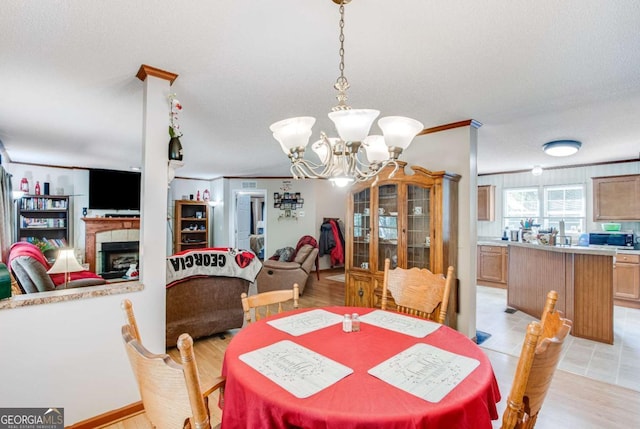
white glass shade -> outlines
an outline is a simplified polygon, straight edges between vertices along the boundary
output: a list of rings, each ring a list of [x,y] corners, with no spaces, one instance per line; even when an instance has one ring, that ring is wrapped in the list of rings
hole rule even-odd
[[[350,177],[342,176],[338,176],[340,177],[333,177],[329,179],[332,182],[337,186],[340,187],[344,187],[348,185],[354,181],[354,179]]]
[[[374,121],[380,113],[378,110],[368,109],[353,109],[330,112],[328,115],[333,122],[338,133],[341,139],[346,142],[362,142],[367,135]]]
[[[75,257],[73,249],[60,249],[58,254],[53,266],[46,272],[49,274],[54,274],[76,272],[85,270],[81,265],[80,265]]]
[[[307,144],[312,133],[312,128],[315,123],[315,118],[311,117],[295,117],[276,122],[270,126],[270,129],[273,133],[274,138],[280,143],[284,151],[288,154],[290,150],[300,147],[306,147]]]
[[[312,150],[316,153],[320,160],[322,164],[326,164],[329,160],[331,155],[328,148],[326,144],[323,144],[323,139],[318,140],[312,144]],[[328,139],[332,149],[334,148],[338,140],[337,138],[330,138]]]
[[[389,151],[387,146],[382,135],[372,135],[364,138],[363,144],[367,158],[370,163],[377,163],[382,162],[389,159]]]
[[[290,152],[289,151],[278,138],[274,132],[273,135],[274,139],[276,139],[280,145],[281,148],[286,155],[289,155]]]
[[[537,165],[533,167],[532,172],[532,173],[534,176],[538,176],[542,175],[543,171],[542,167],[538,165]]]
[[[385,144],[389,147],[398,147],[404,150],[410,145],[414,137],[424,128],[423,124],[416,120],[410,118],[397,116],[390,116],[382,118],[378,121],[378,125],[383,132]]]

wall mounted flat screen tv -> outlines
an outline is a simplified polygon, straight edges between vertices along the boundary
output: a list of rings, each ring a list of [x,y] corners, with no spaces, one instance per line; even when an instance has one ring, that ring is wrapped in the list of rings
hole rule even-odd
[[[89,209],[116,210],[140,210],[140,205],[141,173],[134,172],[100,169],[89,169]]]

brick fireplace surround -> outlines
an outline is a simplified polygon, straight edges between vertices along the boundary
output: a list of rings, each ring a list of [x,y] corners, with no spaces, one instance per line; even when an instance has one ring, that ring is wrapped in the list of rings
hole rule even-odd
[[[89,270],[96,273],[96,234],[101,232],[118,230],[139,229],[140,222],[140,218],[108,217],[103,217],[99,218],[81,218],[85,223],[85,260],[89,265]]]

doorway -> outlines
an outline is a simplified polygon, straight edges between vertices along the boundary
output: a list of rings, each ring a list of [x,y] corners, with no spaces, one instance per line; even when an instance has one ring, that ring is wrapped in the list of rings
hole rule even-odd
[[[233,221],[233,228],[234,246],[239,249],[245,249],[250,250],[257,255],[260,260],[264,259],[267,235],[266,218],[266,190],[256,190],[246,191],[234,190]]]

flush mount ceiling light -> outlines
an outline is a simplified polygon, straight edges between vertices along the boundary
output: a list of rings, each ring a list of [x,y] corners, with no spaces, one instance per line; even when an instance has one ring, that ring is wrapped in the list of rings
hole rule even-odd
[[[282,120],[271,125],[270,130],[291,162],[290,170],[294,178],[325,178],[333,181],[339,186],[344,186],[353,181],[365,181],[374,177],[386,166],[391,165],[395,167],[390,176],[394,174],[398,167],[397,158],[411,143],[413,139],[424,127],[419,121],[405,117],[395,116],[380,118],[378,124],[384,135],[368,135],[373,122],[380,113],[377,109],[352,109],[346,103],[347,98],[346,91],[350,86],[344,74],[344,6],[351,0],[331,0],[339,6],[340,16],[339,27],[340,31],[339,66],[340,74],[333,87],[337,90],[338,103],[328,115],[334,124],[340,138],[329,138],[324,132],[320,132],[320,139],[310,146],[320,160],[320,165],[304,158],[305,149],[308,144],[316,118],[310,117],[298,117]]]
[[[557,140],[546,143],[542,146],[543,150],[548,155],[560,157],[565,156],[569,156],[575,154],[581,147],[581,142],[574,140]]]

